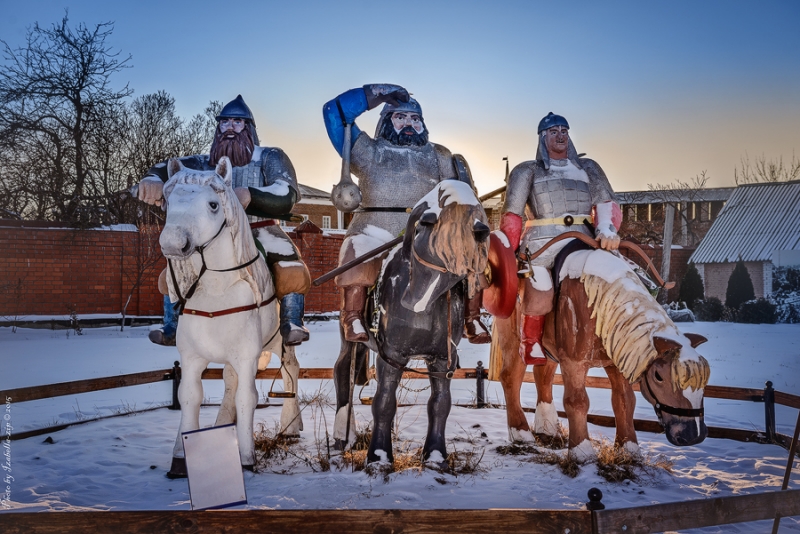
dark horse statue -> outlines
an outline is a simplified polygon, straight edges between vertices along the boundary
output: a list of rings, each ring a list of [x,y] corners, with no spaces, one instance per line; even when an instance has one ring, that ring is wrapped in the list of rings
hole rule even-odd
[[[428,433],[423,449],[423,460],[441,467],[446,467],[445,425],[451,406],[450,379],[458,363],[457,346],[463,334],[464,294],[474,295],[482,286],[482,277],[487,264],[489,228],[484,210],[471,187],[467,183],[446,179],[417,203],[409,217],[403,242],[389,253],[367,307],[368,322],[377,317],[377,328],[370,333],[369,348],[378,353],[376,361],[377,389],[372,403],[373,431],[367,458],[368,463],[393,461],[391,430],[397,406],[396,391],[407,365],[412,358],[426,360],[427,372],[417,371],[431,380],[431,394],[428,404]],[[367,345],[346,342],[342,336],[342,348],[334,369],[337,398],[337,414],[334,435],[340,448],[345,445],[342,435],[351,443],[355,428],[351,409],[348,418],[348,404],[352,401],[351,370],[356,370],[356,381],[365,379]],[[351,358],[355,355],[356,361],[351,368]]]

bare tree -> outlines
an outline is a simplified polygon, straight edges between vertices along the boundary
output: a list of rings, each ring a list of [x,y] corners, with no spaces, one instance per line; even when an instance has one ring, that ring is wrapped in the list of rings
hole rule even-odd
[[[792,181],[800,178],[800,162],[793,153],[791,162],[785,167],[782,156],[775,160],[769,160],[769,162],[764,155],[758,157],[752,165],[748,156],[746,155],[741,160],[740,167],[734,170],[734,175],[736,186],[752,183]]]
[[[89,156],[99,141],[96,135],[103,123],[109,118],[108,113],[133,92],[127,85],[115,90],[111,82],[113,75],[129,67],[130,56],[124,58],[105,43],[114,28],[112,23],[100,23],[91,28],[82,23],[71,29],[67,13],[59,23],[45,29],[37,23],[28,31],[25,45],[14,49],[1,39],[5,63],[0,70],[0,148],[4,162],[13,163],[3,177],[7,188],[9,179],[17,181],[15,198],[25,217],[79,222],[81,207],[92,172]]]
[[[121,312],[122,318],[120,331],[124,330],[125,323],[128,307],[136,291],[140,289],[145,282],[153,277],[162,260],[162,255],[158,243],[160,228],[155,225],[140,222],[137,226],[138,232],[128,234],[131,239],[126,239],[124,259],[122,272],[123,276],[123,286],[128,288],[128,293]]]

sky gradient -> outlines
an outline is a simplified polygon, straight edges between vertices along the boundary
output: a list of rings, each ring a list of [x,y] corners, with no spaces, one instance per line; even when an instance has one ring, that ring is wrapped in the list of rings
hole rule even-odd
[[[202,111],[211,99],[228,102],[241,93],[254,113],[262,145],[282,147],[294,163],[300,182],[329,192],[339,178],[341,161],[327,138],[320,113],[323,104],[345,90],[368,83],[393,83],[405,86],[421,103],[431,140],[467,157],[481,195],[504,184],[504,156],[514,165],[535,157],[537,122],[550,111],[566,116],[576,148],[602,165],[615,191],[646,190],[649,185],[687,181],[706,170],[711,188],[734,185],[734,171],[744,157],[790,160],[800,154],[800,1],[627,2],[441,1],[372,2],[351,0],[262,2],[45,0],[22,2],[1,0],[0,37],[14,48],[24,43],[26,30],[36,22],[46,27],[60,21],[68,8],[70,25],[115,22],[108,44],[132,58],[133,67],[115,75],[119,87],[128,82],[136,97],[163,89],[174,96],[179,114],[187,118]],[[362,130],[373,134],[379,111],[373,109],[356,120]]]

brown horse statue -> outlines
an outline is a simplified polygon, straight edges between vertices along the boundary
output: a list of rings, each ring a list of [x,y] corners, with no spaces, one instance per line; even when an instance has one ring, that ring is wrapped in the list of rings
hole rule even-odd
[[[645,399],[652,404],[670,442],[678,447],[702,442],[707,433],[703,415],[703,393],[709,377],[709,363],[694,350],[706,338],[693,334],[681,334],[662,307],[658,304],[624,260],[602,250],[582,250],[569,255],[560,271],[561,282],[554,309],[546,318],[543,344],[546,351],[557,361],[549,360],[546,365],[533,367],[538,399],[532,432],[520,404],[520,391],[526,367],[519,355],[518,309],[507,319],[495,318],[492,340],[492,354],[489,379],[500,379],[505,394],[510,440],[515,441],[534,441],[534,434],[555,436],[558,424],[552,390],[556,368],[560,363],[564,386],[563,404],[568,419],[569,454],[581,463],[595,458],[588,432],[587,415],[590,405],[584,382],[590,367],[604,367],[611,384],[611,402],[616,421],[615,444],[635,453],[639,449],[633,421],[635,402],[633,384],[638,383]]]

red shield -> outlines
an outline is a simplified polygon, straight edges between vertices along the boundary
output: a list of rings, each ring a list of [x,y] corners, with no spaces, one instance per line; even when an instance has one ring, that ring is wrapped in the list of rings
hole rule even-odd
[[[500,230],[490,233],[490,244],[488,259],[491,275],[491,284],[483,293],[483,307],[494,316],[505,319],[511,315],[515,306],[518,291],[517,260],[504,235],[498,236]]]

